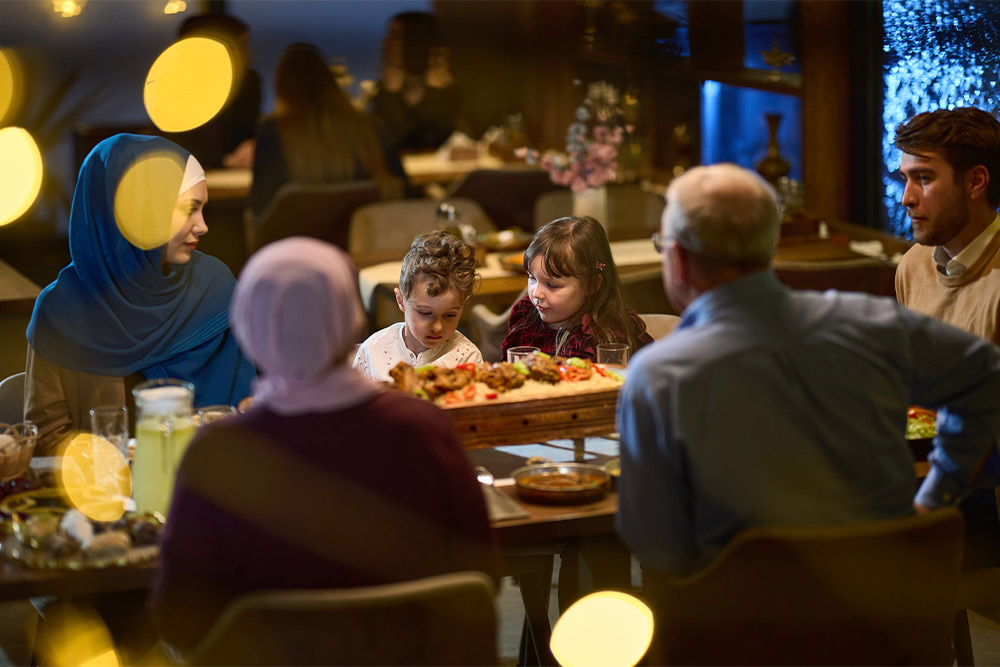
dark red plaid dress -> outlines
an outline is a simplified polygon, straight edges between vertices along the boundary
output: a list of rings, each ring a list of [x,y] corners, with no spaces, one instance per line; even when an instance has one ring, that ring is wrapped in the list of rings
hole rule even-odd
[[[501,358],[505,361],[508,348],[518,346],[536,346],[541,351],[551,355],[555,354],[557,331],[550,329],[539,317],[536,310],[527,297],[522,297],[513,307],[508,324],[508,333],[501,346]],[[590,315],[584,315],[582,322],[570,331],[559,352],[561,356],[570,357],[574,356],[593,360],[596,356],[596,343],[589,327]],[[641,347],[653,340],[646,331],[644,323],[632,309],[627,310]],[[627,337],[623,331],[620,339],[625,340]],[[636,351],[632,350],[630,356]]]

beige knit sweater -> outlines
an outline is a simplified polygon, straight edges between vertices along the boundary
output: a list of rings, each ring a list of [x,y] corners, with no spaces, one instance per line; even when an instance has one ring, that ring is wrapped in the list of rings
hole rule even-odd
[[[1000,234],[996,234],[991,240],[978,260],[958,276],[946,276],[941,273],[932,257],[933,246],[915,245],[905,253],[897,269],[895,280],[897,299],[903,305],[1000,344]]]

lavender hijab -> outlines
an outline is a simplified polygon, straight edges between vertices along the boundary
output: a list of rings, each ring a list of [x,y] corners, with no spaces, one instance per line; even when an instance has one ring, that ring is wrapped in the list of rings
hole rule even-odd
[[[362,403],[379,391],[378,385],[350,367],[348,355],[365,320],[359,297],[355,270],[348,256],[337,247],[312,238],[292,237],[267,245],[251,257],[240,274],[230,308],[232,330],[243,352],[256,364],[261,375],[254,384],[255,405],[262,405],[283,416],[338,410]]]

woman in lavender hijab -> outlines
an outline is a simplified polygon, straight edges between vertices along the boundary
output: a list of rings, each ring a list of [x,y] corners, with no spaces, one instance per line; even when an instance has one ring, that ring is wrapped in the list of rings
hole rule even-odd
[[[231,307],[232,328],[240,345],[262,374],[254,384],[254,406],[246,413],[206,426],[194,439],[180,467],[151,600],[153,614],[165,639],[181,650],[193,648],[226,605],[236,596],[262,589],[338,588],[395,582],[452,571],[474,569],[498,576],[498,559],[481,490],[446,415],[429,403],[387,390],[350,368],[349,359],[364,322],[354,269],[346,255],[336,247],[314,239],[295,237],[269,244],[250,259],[240,275]]]

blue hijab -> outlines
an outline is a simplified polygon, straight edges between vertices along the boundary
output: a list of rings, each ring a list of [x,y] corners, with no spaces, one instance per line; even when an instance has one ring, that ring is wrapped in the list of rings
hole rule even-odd
[[[160,137],[119,134],[99,143],[86,158],[81,168],[70,213],[69,244],[72,261],[38,296],[26,335],[34,351],[47,361],[76,371],[121,378],[140,371],[147,379],[172,377],[195,383],[195,405],[234,404],[251,393],[250,381],[256,376],[253,367],[242,355],[229,329],[228,306],[236,282],[229,268],[219,260],[194,250],[188,263],[169,266],[165,276],[161,261],[164,246],[145,251],[129,242],[116,225],[114,206],[117,185],[126,171],[138,159],[153,153],[177,158],[177,190],[189,154],[174,143]]]

